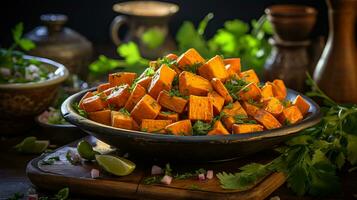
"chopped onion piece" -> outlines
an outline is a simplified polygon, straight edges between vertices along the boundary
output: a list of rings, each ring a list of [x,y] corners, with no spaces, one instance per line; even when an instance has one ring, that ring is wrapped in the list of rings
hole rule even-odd
[[[205,180],[205,174],[201,173],[203,174],[198,174],[198,179],[201,181]]]
[[[29,194],[27,199],[30,200],[38,200],[38,194]]]
[[[163,172],[162,168],[156,165],[153,165],[151,170],[151,174],[154,175],[164,174],[163,173]]]
[[[167,175],[166,175],[161,179],[161,183],[163,183],[167,185],[170,185],[172,181],[172,177]]]
[[[92,169],[91,172],[91,178],[96,179],[94,178],[98,178],[100,173],[99,170],[95,169]]]
[[[206,177],[208,179],[212,179],[214,175],[213,170],[207,170]]]

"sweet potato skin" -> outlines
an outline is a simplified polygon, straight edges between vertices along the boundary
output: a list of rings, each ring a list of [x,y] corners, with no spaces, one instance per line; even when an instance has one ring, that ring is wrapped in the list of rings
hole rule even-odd
[[[208,135],[228,135],[229,133],[226,128],[225,128],[220,120],[218,120],[214,123],[213,128],[213,129],[206,134]]]
[[[140,123],[141,123],[142,119],[155,119],[159,113],[161,109],[161,107],[157,102],[157,101],[150,96],[151,95],[145,94],[135,106],[131,112],[130,115],[136,121]]]
[[[295,106],[297,106],[303,116],[307,114],[310,108],[310,107],[309,103],[301,96],[299,95],[294,99],[293,104]]]
[[[223,82],[227,79],[229,75],[226,69],[222,57],[217,55],[209,60],[204,64],[198,68],[198,74],[208,80],[212,80],[213,78],[217,78],[223,81]]]
[[[191,48],[189,49],[179,57],[178,56],[177,61],[178,67],[182,69],[183,70],[185,70],[187,66],[190,66],[195,64],[202,63],[202,65],[205,61],[202,57],[195,49]]]
[[[242,105],[246,112],[249,116],[253,117],[260,108],[246,101],[242,102]]]
[[[186,71],[183,71],[179,76],[179,90],[181,94],[188,96],[188,95],[205,96],[209,93],[208,92],[212,90],[212,87],[210,82],[202,77]]]
[[[103,83],[97,86],[97,92],[99,93],[104,91],[110,88],[111,88],[111,87],[110,83]]]
[[[94,95],[94,96],[84,99],[82,103],[83,110],[85,110],[87,112],[93,112],[103,110],[105,108],[105,104],[99,95]]]
[[[263,131],[264,127],[258,124],[234,124],[232,128],[233,132],[233,134],[242,134],[254,132]]]
[[[158,103],[163,107],[175,112],[180,113],[182,113],[184,110],[188,101],[185,99],[180,97],[174,96],[170,96],[169,92],[165,91],[161,91],[157,99]]]
[[[279,115],[278,120],[283,124],[294,124],[302,120],[303,118],[303,116],[298,108],[298,107],[294,105],[284,109],[282,113]]]
[[[157,98],[160,92],[164,90],[168,91],[171,89],[171,85],[173,80],[176,75],[176,72],[166,65],[164,64],[157,70],[152,78],[152,80],[148,89],[148,93],[155,99]]]
[[[111,87],[120,86],[118,85],[126,84],[131,85],[136,77],[137,76],[136,73],[126,72],[119,72],[115,73],[109,74],[108,80],[110,84]]]
[[[192,125],[190,120],[188,119],[184,120],[178,121],[169,125],[165,127],[165,129],[167,133],[180,136],[180,135],[184,135],[187,136],[192,135]]]
[[[275,116],[277,116],[281,114],[284,108],[284,107],[281,102],[277,98],[273,97],[272,97],[268,99],[265,99],[264,102],[264,109],[270,113]]]
[[[114,111],[112,111],[111,114],[111,124],[113,127],[127,129],[131,130],[135,130],[135,123],[136,123],[133,119],[133,118],[128,115],[124,114],[120,112]]]
[[[209,97],[212,103],[213,107],[214,114],[217,115],[220,113],[224,105],[225,101],[225,99],[220,95],[216,92],[214,91],[212,91],[208,93],[208,97]]]
[[[111,94],[107,97],[107,101],[108,103],[116,108],[122,108],[125,104],[129,97],[130,96],[129,85],[124,85],[118,86],[112,90]]]
[[[254,100],[260,99],[261,95],[261,91],[259,87],[254,83],[250,83],[247,85],[242,89],[238,92],[239,99],[243,101],[247,101],[251,99]]]
[[[152,77],[148,76],[146,77],[145,77],[137,81],[137,84],[140,85],[147,90],[152,80]]]
[[[137,84],[134,88],[125,104],[124,108],[128,111],[131,112],[134,107],[146,93],[146,89],[139,84]]]
[[[156,119],[167,120],[172,120],[170,121],[175,122],[179,120],[179,116],[178,113],[172,113],[160,112],[157,117]]]
[[[210,99],[211,98],[205,97],[190,95],[189,100],[189,105],[188,110],[189,108],[188,114],[188,118],[191,120],[195,120],[193,121],[199,120],[208,122],[212,120],[213,118],[213,106]]]
[[[269,130],[281,127],[282,126],[279,122],[273,115],[266,111],[262,109],[260,109],[255,113],[254,118],[256,120],[260,123],[267,129]]]
[[[241,71],[241,63],[240,58],[227,58],[229,59],[224,59],[224,64],[226,65],[225,67],[230,77],[231,76],[235,74],[239,74]]]
[[[154,133],[166,133],[165,128],[168,125],[172,123],[172,121],[170,120],[161,120],[147,119],[143,119],[141,124],[140,129],[142,131]]]
[[[87,115],[88,113],[88,118],[96,122],[107,125],[111,125],[111,111],[107,109],[105,110],[98,111],[92,112],[88,112]]]
[[[80,109],[84,110],[83,104],[83,100],[90,97],[94,96],[95,95],[91,92],[87,92],[81,99],[78,105]]]
[[[211,80],[211,84],[213,87],[217,92],[219,94],[225,99],[225,103],[227,104],[234,101],[233,100],[233,99],[226,88],[225,87],[223,83],[222,83],[220,79],[216,78],[214,78]]]
[[[259,84],[260,81],[257,75],[254,70],[251,69],[240,73],[240,77],[245,81],[251,83]]]

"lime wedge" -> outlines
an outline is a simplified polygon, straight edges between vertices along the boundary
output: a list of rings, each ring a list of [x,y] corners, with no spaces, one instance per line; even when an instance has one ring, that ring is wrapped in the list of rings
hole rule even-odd
[[[15,146],[14,147],[14,148],[19,149],[26,148],[30,148],[36,140],[38,138],[31,136],[30,137],[26,137],[23,141]]]
[[[112,174],[119,176],[123,176],[128,175],[134,170],[136,166],[135,163],[132,162],[124,158],[110,155],[96,155],[95,157],[99,165],[106,171]]]
[[[47,149],[49,145],[49,141],[47,140],[38,140],[37,142],[36,140],[32,147],[32,149],[27,152],[38,154],[36,153],[41,153],[45,151]]]
[[[95,159],[95,155],[99,153],[95,151],[94,152],[92,147],[87,141],[83,140],[81,141],[77,144],[77,150],[80,156],[85,159],[88,160],[93,160]]]

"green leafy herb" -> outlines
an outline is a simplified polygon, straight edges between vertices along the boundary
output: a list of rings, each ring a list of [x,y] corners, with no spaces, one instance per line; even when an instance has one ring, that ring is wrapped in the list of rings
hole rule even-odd
[[[153,176],[151,177],[146,177],[143,181],[144,184],[149,185],[153,184],[157,184],[161,182],[162,176]]]
[[[242,90],[248,83],[241,79],[230,79],[228,80],[227,80],[225,84],[224,84],[229,93],[232,97],[233,99],[237,100],[238,98],[237,93]]]
[[[87,118],[88,116],[87,112],[84,110],[80,108],[78,103],[74,103],[73,106],[73,107],[77,112],[77,113],[83,117]]]
[[[8,200],[19,200],[23,198],[24,196],[24,194],[22,193],[17,192],[12,195],[12,196],[7,199]]]
[[[185,71],[187,71],[191,72],[195,74],[197,74],[197,72],[198,68],[203,64],[201,63],[196,63],[194,64],[185,66],[184,69],[185,67]]]
[[[51,165],[55,163],[55,161],[60,161],[60,160],[59,156],[53,156],[55,157],[51,157],[46,160],[42,160],[41,163],[43,165]]]
[[[196,190],[200,190],[201,189],[198,185],[194,184],[193,184],[189,186],[188,185],[187,189]]]
[[[15,49],[17,45],[18,46],[21,47],[23,50],[28,51],[34,48],[35,48],[35,44],[32,41],[28,39],[22,38],[23,34],[24,27],[22,22],[19,22],[12,31],[12,33],[13,39],[15,43],[10,47],[10,50]]]
[[[130,116],[130,112],[125,108],[122,108],[118,111],[121,113],[127,116]]]
[[[58,191],[58,193],[53,197],[57,200],[64,200],[68,199],[69,195],[69,188],[65,187],[67,188],[64,188]]]
[[[237,115],[233,116],[234,119],[236,124],[256,124],[258,123],[254,120],[248,118],[248,116],[244,115]]]
[[[212,128],[212,124],[210,123],[206,123],[199,120],[195,122],[192,128],[193,130],[193,135],[207,135],[207,134]]]
[[[151,49],[155,49],[162,45],[165,39],[166,34],[163,32],[165,31],[159,28],[155,27],[147,30],[143,33],[141,37],[141,41],[149,48]]]
[[[180,93],[181,92],[177,89],[171,89],[169,92],[169,94],[172,98],[173,96],[180,97],[186,99],[188,99],[188,96],[186,96]]]
[[[263,103],[255,101],[254,99],[248,99],[248,103],[255,106],[259,108],[263,107]]]

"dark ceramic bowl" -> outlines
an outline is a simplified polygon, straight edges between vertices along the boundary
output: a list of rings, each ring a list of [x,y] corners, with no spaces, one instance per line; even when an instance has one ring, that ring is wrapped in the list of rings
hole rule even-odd
[[[33,125],[33,118],[48,108],[53,102],[55,100],[58,89],[61,83],[65,81],[69,74],[68,70],[61,64],[48,59],[30,56],[24,56],[25,59],[33,59],[37,60],[50,71],[54,73],[54,77],[43,81],[36,82],[22,83],[0,84],[0,126],[1,130],[0,135],[12,135],[24,131]]]
[[[66,99],[61,108],[61,113],[67,121],[77,126],[89,134],[92,135],[106,143],[118,148],[123,151],[144,158],[165,160],[169,161],[172,160],[177,161],[177,160],[197,162],[213,161],[222,160],[227,160],[241,157],[258,152],[265,149],[270,149],[306,128],[310,127],[318,123],[321,118],[320,108],[314,101],[307,97],[302,95],[307,100],[310,105],[309,114],[300,122],[296,124],[276,129],[246,134],[234,134],[223,136],[181,136],[158,134],[149,133],[116,128],[97,123],[81,116],[75,111],[73,105],[78,102],[87,91],[92,91],[95,89],[91,89],[73,95]],[[289,89],[287,99],[291,100],[295,98],[299,93]]]
[[[307,40],[309,35],[313,28],[316,22],[317,11],[313,7],[298,5],[275,5],[268,7],[265,11],[268,17],[268,19],[272,24],[274,30],[279,39],[287,41],[296,41]]]

